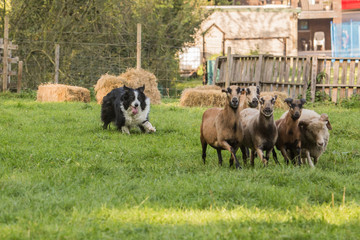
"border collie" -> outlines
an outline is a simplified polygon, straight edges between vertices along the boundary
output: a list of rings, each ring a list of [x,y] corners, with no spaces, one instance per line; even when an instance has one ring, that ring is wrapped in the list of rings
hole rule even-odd
[[[142,132],[150,133],[151,132],[155,132],[156,130],[149,121],[148,117],[150,109],[150,100],[144,93],[145,85],[136,89],[129,88],[125,86],[118,88],[114,89],[103,98],[103,102],[101,108],[101,119],[103,123],[103,129],[107,129],[110,123],[114,122],[120,132],[120,130],[124,133],[130,134],[130,128],[136,126],[140,128]]]

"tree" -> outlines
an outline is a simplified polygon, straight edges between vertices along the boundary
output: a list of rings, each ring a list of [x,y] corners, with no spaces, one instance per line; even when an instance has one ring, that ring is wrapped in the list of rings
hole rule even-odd
[[[142,57],[143,68],[154,72],[161,84],[167,83],[177,76],[178,68],[178,63],[175,57],[176,53],[185,43],[193,41],[193,35],[205,16],[200,6],[207,1],[155,0],[86,0],[12,0],[10,18],[11,36],[19,46],[21,58],[25,60],[25,71],[27,86],[35,89],[39,83],[52,80],[53,70],[54,43],[61,44],[60,82],[74,84],[88,87],[94,85],[101,75],[107,72],[118,74],[124,71],[129,67],[135,67],[136,45],[136,23],[142,23]]]

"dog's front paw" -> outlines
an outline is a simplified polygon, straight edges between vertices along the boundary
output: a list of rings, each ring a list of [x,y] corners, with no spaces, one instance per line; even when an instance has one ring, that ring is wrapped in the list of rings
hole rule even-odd
[[[130,135],[130,132],[128,127],[124,126],[121,128],[122,132],[122,133],[126,133],[126,134]]]
[[[156,128],[153,126],[152,125],[149,121],[148,121],[144,123],[143,126],[146,130],[147,133],[156,132]]]

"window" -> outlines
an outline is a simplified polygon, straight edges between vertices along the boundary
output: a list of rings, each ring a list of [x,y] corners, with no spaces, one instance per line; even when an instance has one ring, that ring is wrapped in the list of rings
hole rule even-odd
[[[299,27],[298,25],[299,30],[309,30],[309,24],[308,20],[300,20],[299,23]]]

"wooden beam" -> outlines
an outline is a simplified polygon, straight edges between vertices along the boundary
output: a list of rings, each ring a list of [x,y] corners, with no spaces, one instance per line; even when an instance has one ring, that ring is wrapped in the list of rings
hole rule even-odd
[[[141,25],[139,22],[137,25],[137,69],[141,69]]]
[[[54,80],[55,84],[58,84],[59,76],[59,66],[60,50],[60,46],[61,45],[57,44],[55,46],[55,75]]]
[[[4,92],[7,91],[7,85],[8,67],[8,46],[8,41],[9,43],[8,34],[8,16],[5,16],[4,33],[4,42],[3,47],[4,45],[3,56],[3,71],[2,75],[3,85],[3,90]]]
[[[18,74],[17,89],[17,93],[20,93],[21,92],[22,80],[23,63],[23,61],[19,61],[18,68]]]

